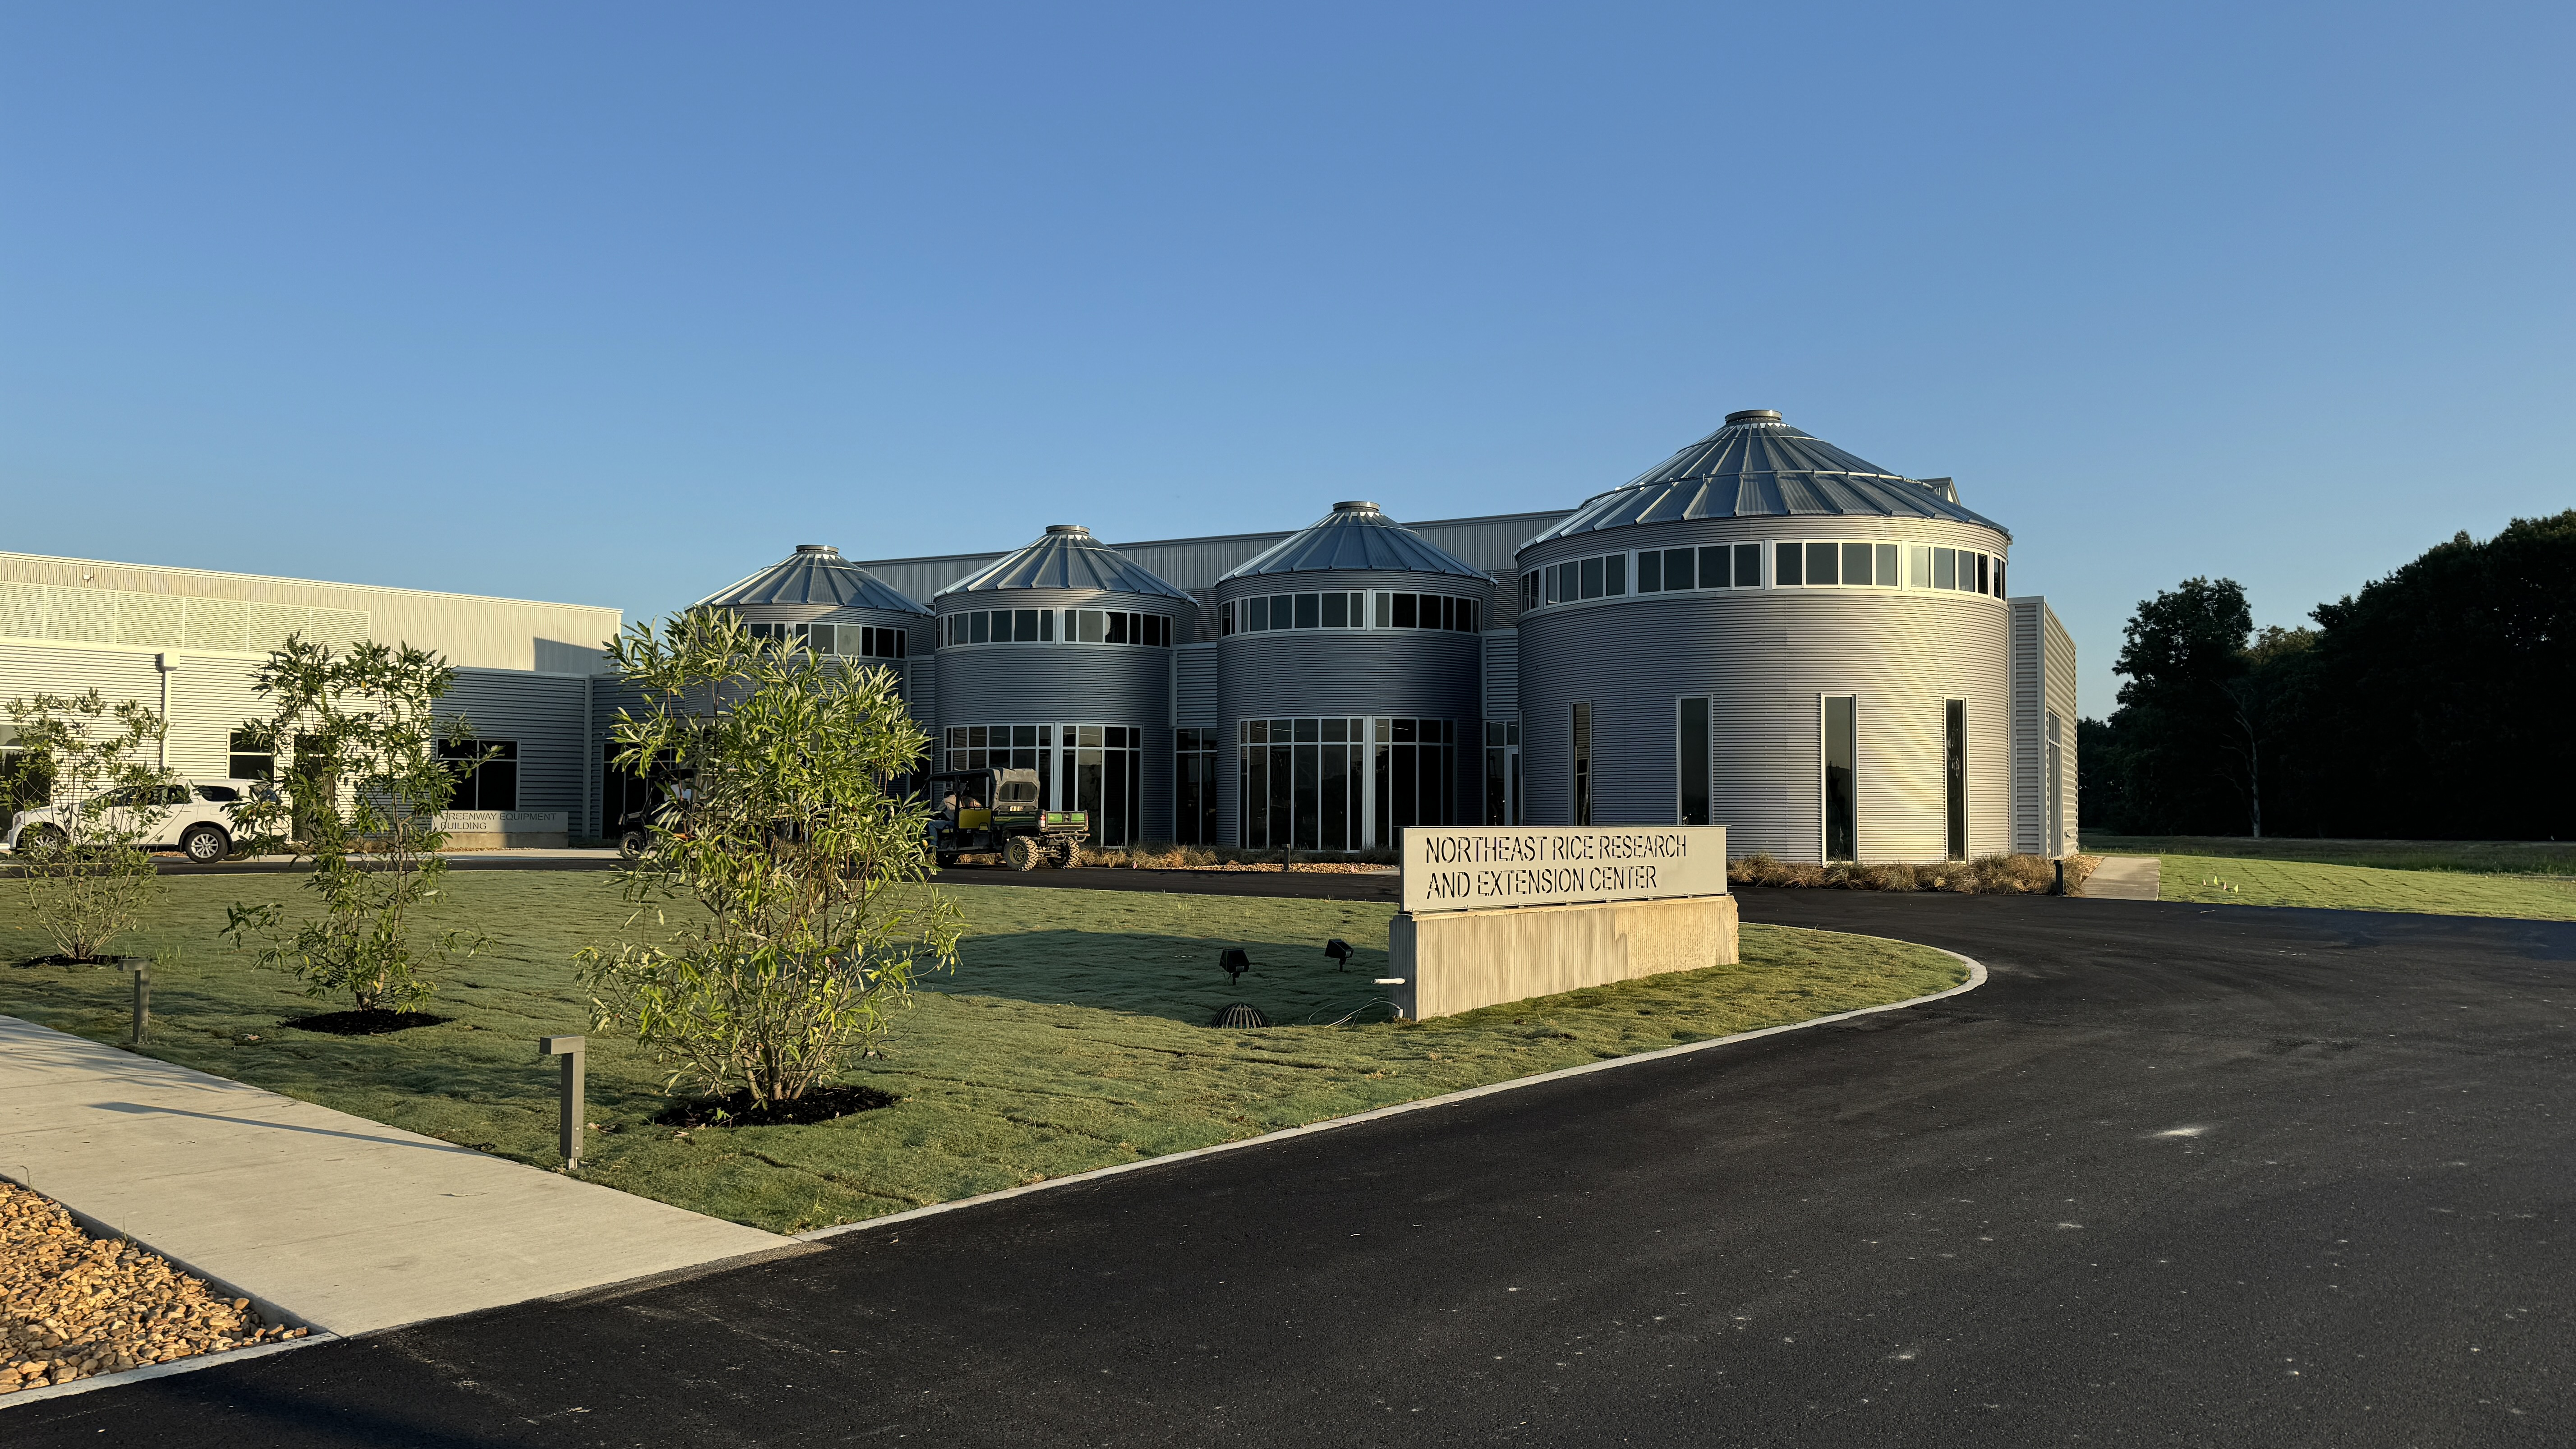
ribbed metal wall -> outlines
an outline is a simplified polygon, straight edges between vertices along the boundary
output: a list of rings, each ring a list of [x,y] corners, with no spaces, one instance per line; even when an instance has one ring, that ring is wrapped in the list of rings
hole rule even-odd
[[[1482,636],[1483,662],[1483,713],[1488,720],[1511,721],[1519,715],[1520,660],[1519,636],[1516,629],[1488,630]]]
[[[1219,649],[1211,643],[1186,646],[1175,651],[1175,727],[1213,730],[1221,718]]]
[[[2080,838],[2077,805],[2077,713],[2075,653],[2072,639],[2042,596],[2011,600],[2012,621],[2014,736],[2013,769],[2014,849],[2049,854],[2074,851]],[[2060,840],[2050,841],[2047,828],[2047,717],[2053,712],[2060,719]]]
[[[459,670],[454,686],[436,709],[441,719],[463,714],[479,739],[518,742],[518,809],[525,811],[566,811],[569,822],[583,819],[585,799],[584,770],[590,766],[582,743],[585,681],[582,677],[470,668]]]
[[[1698,695],[1712,699],[1714,822],[1728,827],[1731,854],[1765,851],[1785,861],[1822,859],[1821,696],[1858,695],[1858,853],[1863,861],[1933,861],[1944,855],[1943,727],[1945,700],[1966,699],[1969,718],[1969,842],[1972,855],[2011,848],[2011,665],[2006,602],[1969,592],[1791,587],[1637,595],[1541,608],[1520,618],[1524,811],[1533,824],[1564,824],[1571,818],[1571,704],[1593,705],[1594,823],[1668,823],[1677,819],[1676,701]],[[1871,540],[2003,552],[2002,536],[1968,525],[1867,518],[1802,517],[1696,521],[1626,528],[1550,541],[1523,556],[1523,569],[1624,549],[1809,539]]]
[[[940,727],[1028,723],[1097,723],[1135,726],[1144,729],[1140,839],[1170,839],[1173,806],[1172,649],[1132,645],[1068,644],[1059,642],[939,646],[935,655],[937,716]],[[1174,637],[1186,639],[1192,620],[1188,606],[1167,597],[1095,590],[981,590],[944,596],[933,604],[940,617],[989,609],[1105,609],[1156,614],[1173,620]]]
[[[1232,781],[1238,721],[1249,719],[1349,716],[1446,719],[1456,721],[1458,813],[1463,820],[1481,821],[1481,635],[1469,632],[1391,628],[1238,632],[1220,642],[1220,777]],[[1256,595],[1332,591],[1394,591],[1443,594],[1476,600],[1481,615],[1493,590],[1474,579],[1445,574],[1366,570],[1329,570],[1264,575],[1224,582],[1216,590],[1221,604]],[[1239,791],[1220,789],[1219,839],[1239,841]]]
[[[170,768],[189,778],[222,778],[230,772],[230,735],[251,719],[271,716],[274,706],[257,694],[252,684],[261,661],[180,655],[180,669],[170,676]]]

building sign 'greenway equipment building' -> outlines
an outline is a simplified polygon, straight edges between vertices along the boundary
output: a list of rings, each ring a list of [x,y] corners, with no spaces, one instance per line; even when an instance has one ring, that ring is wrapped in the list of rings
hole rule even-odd
[[[2070,848],[2076,831],[2073,648],[2043,598],[2011,596],[2011,535],[1961,503],[1953,485],[1889,472],[1758,411],[1742,412],[1644,475],[1565,510],[1398,524],[1372,503],[1343,502],[1302,531],[1108,545],[1066,524],[1009,553],[855,561],[815,544],[700,600],[815,653],[893,671],[943,770],[1034,770],[1045,810],[1084,812],[1096,844],[1165,840],[1328,852],[1391,847],[1414,831],[1458,827],[1725,827],[1732,848],[1793,861],[1906,860]],[[572,836],[604,836],[647,798],[606,764],[616,710],[642,703],[602,669],[597,645],[619,625],[615,610],[0,554],[0,697],[89,687],[154,704],[172,721],[172,768],[208,778],[256,774],[271,764],[231,749],[233,726],[258,711],[248,673],[284,635],[411,642],[446,653],[466,670],[454,703],[503,754],[462,790],[454,808],[509,818],[560,811]]]

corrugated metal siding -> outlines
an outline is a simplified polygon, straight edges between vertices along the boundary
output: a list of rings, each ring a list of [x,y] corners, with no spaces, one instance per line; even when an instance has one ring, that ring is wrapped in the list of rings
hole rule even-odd
[[[526,811],[564,810],[570,818],[579,819],[584,811],[584,770],[596,768],[584,743],[584,677],[464,668],[436,712],[445,719],[462,713],[480,739],[518,741],[519,808]]]
[[[1462,820],[1482,821],[1481,634],[1451,631],[1385,629],[1239,632],[1220,642],[1220,756],[1235,739],[1237,721],[1254,718],[1351,716],[1446,719],[1456,721],[1458,777],[1454,791]],[[1476,599],[1480,614],[1490,605],[1490,583],[1453,574],[1344,569],[1266,575],[1227,581],[1216,590],[1221,603],[1264,594],[1335,590],[1428,592]],[[1239,791],[1220,789],[1219,839],[1238,840]],[[1231,780],[1229,757],[1219,773]]]
[[[2042,624],[2046,708],[2056,713],[2062,723],[2059,788],[2061,793],[2061,839],[2053,844],[2053,851],[2073,853],[2080,842],[2077,753],[2079,712],[2077,659],[2073,639],[2043,598],[2038,600]]]
[[[364,638],[421,645],[465,666],[574,672],[598,667],[598,645],[619,630],[621,611],[587,606],[0,552],[0,635],[143,644],[223,652],[259,652],[290,629],[337,644]],[[61,619],[32,634],[17,626],[30,596],[55,604],[54,592],[35,597],[11,584],[93,597],[62,600]],[[164,631],[179,600],[184,637],[125,639],[123,630]]]
[[[0,700],[31,699],[38,694],[75,695],[96,687],[111,707],[125,700],[139,701],[158,711],[161,700],[161,684],[154,653],[51,647],[0,642]]]
[[[272,716],[274,707],[254,691],[253,682],[261,661],[182,655],[170,682],[170,764],[173,769],[192,778],[219,778],[229,774],[231,733],[252,719]]]
[[[2042,744],[2042,716],[2044,689],[2044,651],[2039,602],[2035,597],[2010,600],[2012,671],[2012,849],[2018,852],[2044,851],[2044,754]]]
[[[1173,759],[1171,650],[1125,645],[1071,645],[1056,643],[942,646],[935,653],[937,717],[940,727],[1003,723],[1096,723],[1134,726],[1144,730],[1141,838],[1166,840],[1171,836]],[[1102,608],[1161,614],[1174,620],[1175,638],[1187,638],[1193,612],[1184,604],[1158,596],[1093,590],[997,590],[945,595],[938,602],[939,615],[997,608]]]
[[[1520,674],[1519,639],[1517,630],[1493,630],[1482,634],[1484,710],[1485,719],[1508,721],[1518,718]]]
[[[1676,700],[1710,696],[1716,743],[1714,812],[1736,855],[1762,850],[1792,862],[1821,859],[1820,696],[1858,695],[1859,854],[1864,861],[1932,861],[1945,854],[1942,742],[1945,700],[1968,701],[1971,854],[2009,849],[2011,667],[2005,602],[1969,593],[1791,588],[1638,595],[1539,610],[1521,619],[1521,712],[1526,816],[1535,824],[1569,820],[1571,703],[1593,704],[1594,823],[1666,823],[1677,815]],[[1788,538],[1866,538],[2001,550],[2001,536],[1967,526],[1817,518],[1780,528],[1775,520],[1697,521],[1620,530],[1614,537],[1623,547],[1666,547]],[[1609,537],[1589,535],[1535,547],[1521,562],[1529,568],[1598,552]]]
[[[1212,644],[1195,644],[1175,650],[1175,727],[1207,730],[1217,727],[1220,720],[1220,661],[1218,648]]]

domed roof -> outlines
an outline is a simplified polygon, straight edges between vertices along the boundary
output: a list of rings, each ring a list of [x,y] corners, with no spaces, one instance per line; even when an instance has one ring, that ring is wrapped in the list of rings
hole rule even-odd
[[[1222,576],[1218,582],[1254,576],[1328,570],[1381,570],[1454,575],[1490,582],[1490,576],[1439,548],[1384,515],[1373,502],[1336,502],[1331,513]]]
[[[724,607],[758,605],[818,605],[875,609],[924,615],[932,612],[860,567],[843,559],[835,546],[800,543],[791,557],[765,568],[699,601],[694,607]]]
[[[1762,409],[1731,412],[1719,430],[1692,444],[1632,482],[1592,498],[1526,544],[1624,526],[1690,519],[1843,515],[1914,518],[1975,523],[2010,535],[2001,525],[1961,506],[1948,480],[1917,481],[1889,471],[1784,423],[1776,411]]]
[[[1044,535],[1030,544],[939,590],[934,599],[954,593],[1026,589],[1088,589],[1114,591],[1189,601],[1191,596],[1109,547],[1094,540],[1086,528],[1076,525],[1049,525]]]

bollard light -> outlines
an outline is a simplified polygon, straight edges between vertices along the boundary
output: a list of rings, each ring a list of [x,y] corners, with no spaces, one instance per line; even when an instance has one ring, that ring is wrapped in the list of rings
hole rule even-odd
[[[541,1057],[553,1056],[562,1058],[560,1088],[559,1147],[567,1167],[577,1165],[583,1144],[584,1118],[584,1077],[585,1037],[576,1035],[541,1038]]]

